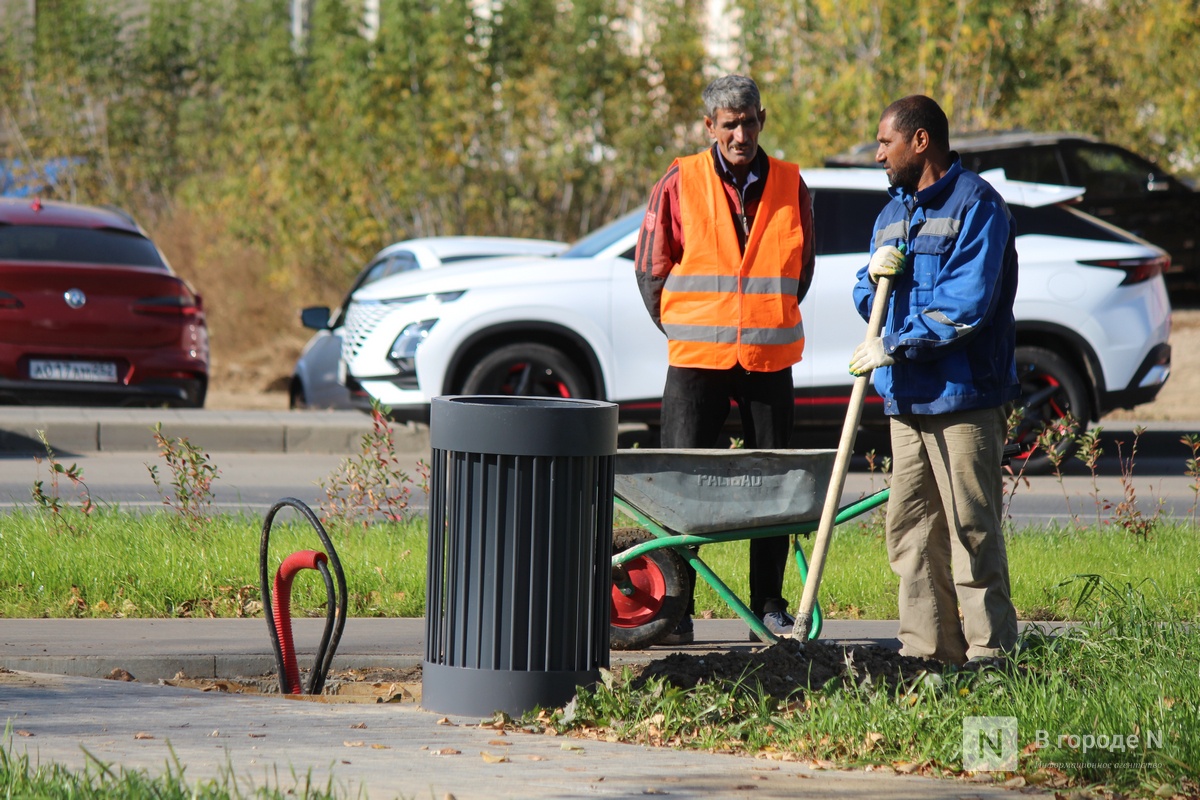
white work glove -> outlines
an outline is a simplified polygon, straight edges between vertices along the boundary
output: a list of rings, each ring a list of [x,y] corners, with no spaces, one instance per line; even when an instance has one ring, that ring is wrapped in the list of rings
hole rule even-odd
[[[886,353],[881,337],[876,337],[859,344],[852,355],[849,370],[850,374],[856,377],[861,376],[879,367],[890,366],[895,363],[894,358]]]
[[[868,267],[868,275],[872,283],[877,283],[881,276],[895,276],[904,272],[905,262],[905,256],[902,250],[894,246],[884,245],[875,250],[871,258]]]

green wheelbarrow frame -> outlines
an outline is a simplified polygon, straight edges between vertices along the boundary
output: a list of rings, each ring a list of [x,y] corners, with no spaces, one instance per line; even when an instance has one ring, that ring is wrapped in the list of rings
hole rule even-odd
[[[699,556],[693,548],[701,545],[788,535],[792,537],[792,544],[797,568],[802,584],[808,579],[808,564],[797,537],[809,535],[819,527],[819,520],[739,529],[702,534],[680,534],[662,526],[616,493],[613,504],[656,538],[634,546],[612,556],[612,567],[618,566],[654,550],[670,548],[694,568],[698,576],[702,577],[764,643],[773,644],[779,641],[763,624],[759,618]],[[839,525],[884,504],[888,500],[890,489],[884,488],[857,501],[840,507],[835,518],[835,525]],[[816,639],[821,632],[823,617],[818,603],[814,607],[809,639]],[[626,588],[615,585],[618,590],[628,593]]]

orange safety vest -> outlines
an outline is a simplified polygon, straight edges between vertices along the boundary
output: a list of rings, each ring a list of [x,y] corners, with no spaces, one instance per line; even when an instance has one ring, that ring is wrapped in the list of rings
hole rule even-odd
[[[796,165],[771,158],[766,183],[743,255],[722,181],[716,172],[711,151],[677,159],[684,248],[683,258],[669,273],[660,298],[661,321],[668,338],[669,364],[679,367],[727,369],[739,364],[753,372],[779,371],[800,361],[805,343],[797,293],[802,266],[804,238],[799,207],[800,173]]]

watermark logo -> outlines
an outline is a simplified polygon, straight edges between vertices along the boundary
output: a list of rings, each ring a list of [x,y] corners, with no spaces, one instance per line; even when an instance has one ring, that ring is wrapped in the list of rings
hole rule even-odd
[[[968,716],[963,720],[963,770],[968,771],[1014,771],[1018,769],[1018,725],[1016,717]]]

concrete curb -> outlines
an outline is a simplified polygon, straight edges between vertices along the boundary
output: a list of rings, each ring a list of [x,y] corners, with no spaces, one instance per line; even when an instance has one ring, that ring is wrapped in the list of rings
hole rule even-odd
[[[157,449],[151,432],[158,422],[167,437],[185,437],[193,444],[209,452],[307,453],[350,453],[359,451],[362,437],[373,429],[369,415],[355,411],[215,411],[196,409],[86,409],[58,407],[0,407],[0,453],[43,454],[37,431],[43,431],[51,447],[61,453],[84,454],[98,452],[152,452]],[[426,452],[430,444],[426,425],[394,423],[393,430],[397,452]]]

